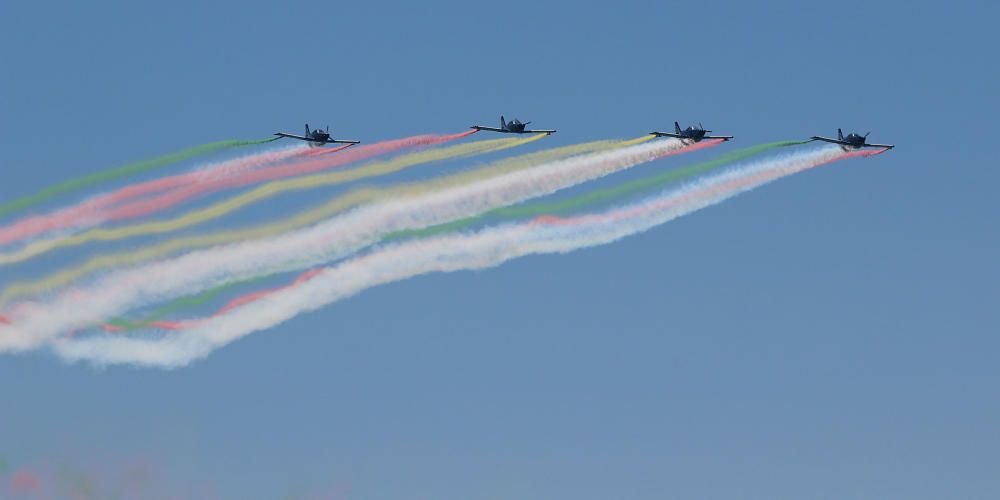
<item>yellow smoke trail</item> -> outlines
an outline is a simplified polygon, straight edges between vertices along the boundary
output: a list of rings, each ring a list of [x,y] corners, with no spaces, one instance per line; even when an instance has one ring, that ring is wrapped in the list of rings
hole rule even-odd
[[[619,147],[625,147],[630,146],[648,141],[657,137],[658,136],[652,135],[646,135],[630,140],[624,141],[618,144]]]
[[[333,185],[396,172],[414,165],[460,157],[499,151],[535,141],[546,135],[538,134],[526,138],[516,139],[507,138],[479,141],[404,155],[388,161],[367,165],[360,168],[339,170],[329,173],[285,179],[264,184],[250,191],[215,204],[168,220],[156,221],[108,229],[94,229],[64,238],[40,241],[30,244],[15,252],[0,255],[0,266],[21,262],[55,249],[80,245],[93,241],[112,241],[137,236],[166,233],[215,219],[258,201],[287,191],[300,190]]]
[[[364,188],[346,193],[322,205],[280,221],[249,228],[179,238],[144,248],[95,257],[80,266],[56,273],[39,280],[11,284],[0,295],[0,307],[15,298],[39,293],[65,285],[79,278],[100,270],[118,266],[135,264],[180,251],[231,243],[270,236],[290,231],[316,223],[359,204],[376,200],[420,194],[440,189],[461,185],[531,167],[543,163],[581,154],[594,153],[641,143],[650,140],[655,136],[645,136],[628,141],[610,140],[595,141],[550,149],[497,161],[476,170],[461,172],[432,180],[385,188]],[[526,140],[535,140],[543,136],[534,136]],[[332,174],[323,174],[311,177],[325,177]]]

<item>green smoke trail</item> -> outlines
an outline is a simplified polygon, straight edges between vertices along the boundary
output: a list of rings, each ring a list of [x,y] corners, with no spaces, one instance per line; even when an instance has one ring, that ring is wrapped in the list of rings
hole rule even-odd
[[[63,194],[83,189],[88,187],[159,168],[195,157],[235,147],[267,143],[280,139],[275,137],[266,139],[252,140],[231,140],[209,143],[186,149],[166,155],[121,166],[61,182],[43,189],[35,194],[12,200],[0,205],[0,218],[44,202]]]
[[[667,171],[648,177],[631,181],[606,189],[594,191],[563,200],[548,202],[537,202],[516,206],[499,208],[479,215],[421,229],[403,230],[390,233],[382,237],[381,244],[407,238],[427,237],[458,230],[495,218],[518,218],[563,213],[594,205],[658,190],[671,183],[683,180],[777,148],[803,144],[808,141],[778,141],[742,149],[699,164]],[[268,279],[280,273],[271,273],[243,280],[223,284],[199,294],[180,298],[166,304],[138,322],[119,318],[112,320],[106,324],[127,330],[140,329],[182,308],[200,306],[217,297],[222,293],[235,287]]]

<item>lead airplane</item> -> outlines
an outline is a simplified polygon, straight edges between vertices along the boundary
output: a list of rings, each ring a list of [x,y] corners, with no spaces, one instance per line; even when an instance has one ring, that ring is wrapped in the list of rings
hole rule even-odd
[[[327,144],[345,144],[352,145],[359,144],[361,141],[331,139],[328,125],[325,130],[321,129],[310,130],[309,124],[305,124],[305,135],[299,135],[281,132],[274,133],[276,136],[296,139],[309,142],[310,147],[320,147]]]
[[[815,140],[827,142],[840,145],[844,151],[860,149],[864,147],[872,147],[890,149],[894,148],[894,145],[880,144],[875,144],[867,143],[867,136],[871,133],[869,132],[862,136],[856,133],[850,133],[845,137],[842,132],[842,129],[838,128],[838,138],[834,139],[818,136],[811,137],[811,140]]]
[[[660,137],[671,137],[680,139],[688,144],[699,142],[705,139],[719,139],[726,141],[733,139],[733,136],[712,136],[707,134],[713,131],[707,130],[699,123],[698,127],[689,126],[685,129],[681,129],[679,123],[675,121],[675,133],[657,132],[651,132],[651,134]]]
[[[526,134],[539,133],[551,134],[556,132],[556,130],[527,130],[526,126],[532,122],[522,122],[516,118],[509,122],[505,121],[504,115],[500,115],[500,128],[476,125],[470,127],[476,130],[484,131],[490,131],[504,133]]]

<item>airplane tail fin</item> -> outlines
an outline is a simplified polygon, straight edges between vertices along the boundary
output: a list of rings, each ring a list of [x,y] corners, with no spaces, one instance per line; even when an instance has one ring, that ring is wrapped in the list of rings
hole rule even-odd
[[[678,122],[676,120],[675,123],[675,132],[676,134],[680,134],[681,132],[681,127],[680,127]]]
[[[506,124],[505,119],[503,115],[501,115],[500,120],[500,127],[501,129],[505,129],[506,128]]]
[[[311,132],[308,124],[305,124],[305,135],[306,137],[310,136]]]
[[[838,140],[839,140],[843,141],[844,137],[841,128],[838,128]]]

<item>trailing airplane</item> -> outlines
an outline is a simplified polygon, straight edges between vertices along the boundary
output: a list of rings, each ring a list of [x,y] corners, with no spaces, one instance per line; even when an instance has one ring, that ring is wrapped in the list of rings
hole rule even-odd
[[[688,144],[699,142],[705,139],[719,139],[726,141],[733,139],[733,136],[715,136],[705,135],[713,131],[704,129],[700,122],[698,127],[689,126],[685,129],[681,129],[679,123],[675,121],[675,133],[657,132],[651,132],[651,134],[660,137],[671,137],[680,139]]]
[[[552,134],[556,132],[556,130],[527,130],[526,126],[532,122],[522,122],[516,118],[510,122],[506,122],[504,116],[501,115],[499,128],[475,125],[475,126],[470,127],[477,130],[507,133],[525,134],[538,133]]]
[[[867,143],[867,136],[871,133],[869,132],[862,136],[856,133],[851,133],[845,137],[842,132],[842,129],[838,128],[838,138],[834,139],[818,136],[811,137],[811,140],[815,140],[827,142],[840,145],[842,149],[846,151],[859,149],[865,147],[872,147],[890,149],[894,148],[894,145],[880,144],[875,144]]]
[[[307,141],[311,147],[319,147],[328,144],[345,144],[352,145],[359,144],[361,141],[343,140],[331,139],[328,125],[325,130],[320,129],[310,130],[309,124],[305,124],[305,135],[298,135],[281,132],[275,133],[276,136],[290,138]]]

